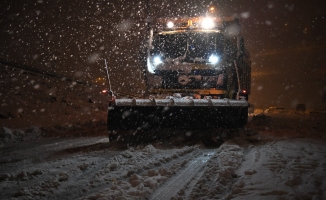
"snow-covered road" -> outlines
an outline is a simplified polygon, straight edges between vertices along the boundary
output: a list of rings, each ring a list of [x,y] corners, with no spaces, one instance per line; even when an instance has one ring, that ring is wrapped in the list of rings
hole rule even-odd
[[[324,117],[272,115],[268,116],[263,115],[254,118],[245,129],[239,130],[238,136],[228,140],[219,147],[207,148],[200,142],[194,145],[173,145],[176,139],[169,141],[153,141],[152,143],[123,147],[118,143],[108,141],[106,135],[98,136],[57,138],[48,138],[42,137],[38,139],[4,145],[0,149],[1,154],[0,165],[0,199],[303,199],[326,199],[326,167],[325,124]],[[299,126],[296,120],[302,122]]]

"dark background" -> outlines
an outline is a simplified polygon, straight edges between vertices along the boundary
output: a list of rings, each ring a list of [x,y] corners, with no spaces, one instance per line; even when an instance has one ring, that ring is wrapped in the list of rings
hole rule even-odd
[[[102,84],[108,88],[108,84],[104,60],[107,59],[113,90],[135,94],[140,94],[144,88],[138,60],[139,44],[146,38],[147,30],[146,22],[156,17],[173,16],[196,15],[202,14],[210,3],[218,5],[220,13],[226,16],[235,15],[239,17],[245,42],[252,59],[252,93],[249,101],[254,104],[256,108],[266,108],[270,106],[275,106],[291,109],[295,108],[298,103],[305,103],[308,109],[326,109],[326,69],[325,65],[326,35],[326,9],[322,0],[299,1],[291,0],[272,0],[268,1],[246,0],[196,1],[192,0],[170,1],[165,0],[139,1],[124,0],[120,1],[99,0],[89,1],[74,0],[70,1],[56,0],[57,1],[43,0],[9,1],[5,0],[0,3],[0,21],[1,33],[0,56],[1,58],[68,76],[72,76],[80,80]],[[102,82],[97,78],[103,78]]]

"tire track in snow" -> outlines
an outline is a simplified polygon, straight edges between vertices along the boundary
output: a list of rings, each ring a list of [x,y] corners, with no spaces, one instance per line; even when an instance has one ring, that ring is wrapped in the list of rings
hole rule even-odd
[[[151,195],[150,199],[156,199],[154,200],[163,199],[170,199],[175,195],[198,174],[200,170],[207,162],[207,161],[217,152],[209,150],[211,151],[206,151],[202,154],[191,161],[190,161],[188,166],[176,176],[172,177],[164,185],[159,188]]]

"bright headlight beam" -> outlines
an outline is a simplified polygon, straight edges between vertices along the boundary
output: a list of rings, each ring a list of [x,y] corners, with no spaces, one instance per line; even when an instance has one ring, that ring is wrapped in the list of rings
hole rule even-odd
[[[205,29],[211,29],[215,27],[215,24],[213,19],[208,17],[206,18],[204,18],[201,23],[202,28]]]
[[[173,28],[174,24],[172,21],[169,21],[167,24],[167,28]]]
[[[162,63],[162,60],[160,56],[156,56],[153,58],[153,62],[154,66],[156,66]]]
[[[215,55],[211,55],[209,58],[209,62],[212,64],[217,64],[219,60],[219,57]]]

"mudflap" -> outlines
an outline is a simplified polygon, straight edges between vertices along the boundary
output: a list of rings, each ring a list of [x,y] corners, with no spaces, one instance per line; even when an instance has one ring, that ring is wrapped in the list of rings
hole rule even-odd
[[[109,107],[108,111],[107,124],[109,132],[111,135],[111,139],[117,139],[113,137],[115,133],[123,133],[135,134],[136,132],[141,133],[146,133],[158,131],[168,133],[172,131],[181,131],[185,132],[190,131],[202,131],[223,128],[238,128],[242,127],[247,123],[248,117],[248,106],[167,106],[133,106],[113,106]]]

